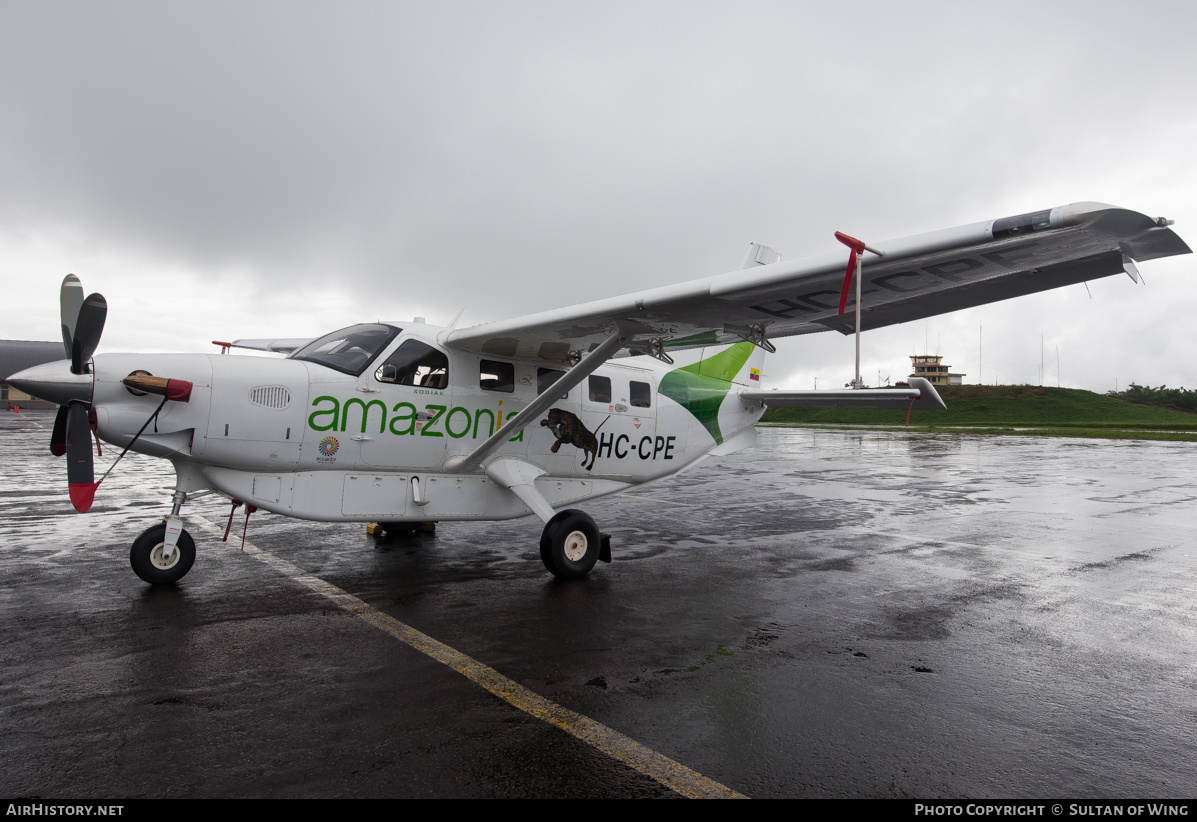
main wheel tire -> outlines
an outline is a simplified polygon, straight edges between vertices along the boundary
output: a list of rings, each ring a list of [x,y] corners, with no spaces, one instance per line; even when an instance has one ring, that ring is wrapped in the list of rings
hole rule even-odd
[[[196,552],[194,541],[186,530],[181,531],[170,563],[162,561],[166,523],[161,523],[146,530],[133,542],[130,553],[130,563],[135,574],[144,581],[153,585],[164,585],[176,582],[190,570],[195,560]]]
[[[595,565],[600,551],[600,535],[597,526],[591,517],[579,510],[571,509],[557,513],[546,525],[542,534],[540,546],[542,560],[546,568],[557,577],[570,579],[585,577]]]

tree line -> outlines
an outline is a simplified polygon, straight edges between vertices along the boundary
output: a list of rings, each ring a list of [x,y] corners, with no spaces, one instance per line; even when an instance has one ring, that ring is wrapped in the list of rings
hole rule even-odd
[[[1131,383],[1128,389],[1118,392],[1113,391],[1108,392],[1108,396],[1120,398],[1131,402],[1154,405],[1197,414],[1197,390],[1188,390],[1184,388],[1168,388],[1165,384],[1155,388]]]

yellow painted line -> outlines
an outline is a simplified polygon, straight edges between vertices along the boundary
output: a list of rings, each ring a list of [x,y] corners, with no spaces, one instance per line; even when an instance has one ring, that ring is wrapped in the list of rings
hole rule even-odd
[[[339,607],[459,673],[520,710],[555,726],[680,794],[689,798],[748,798],[592,719],[563,707],[522,686],[482,663],[374,608],[358,598],[287,561],[246,541],[243,551],[286,576],[336,603]],[[223,536],[223,530],[204,518],[190,520],[218,537]]]

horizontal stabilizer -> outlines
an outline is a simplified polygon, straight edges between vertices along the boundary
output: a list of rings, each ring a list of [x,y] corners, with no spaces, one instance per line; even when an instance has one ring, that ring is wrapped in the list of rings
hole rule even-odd
[[[758,400],[773,408],[915,408],[946,409],[946,405],[930,382],[921,378],[910,378],[910,388],[786,391],[744,390],[739,393],[742,398],[748,400]]]

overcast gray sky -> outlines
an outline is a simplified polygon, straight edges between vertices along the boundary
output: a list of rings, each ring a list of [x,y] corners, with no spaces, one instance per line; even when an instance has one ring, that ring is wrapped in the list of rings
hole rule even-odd
[[[315,335],[359,320],[426,318],[444,324],[465,306],[465,325],[734,270],[749,241],[767,242],[788,258],[834,250],[835,229],[875,241],[1094,199],[1177,220],[1178,234],[1197,244],[1197,3],[993,3],[605,2],[16,2],[0,0],[0,276],[7,298],[0,338],[57,339],[57,285],[68,271],[108,298],[111,310],[101,350],[206,351],[214,338]],[[1136,383],[1197,386],[1197,261],[1190,256],[1142,264],[1145,287],[1120,276],[1080,286],[865,334],[863,376],[903,378],[910,353],[937,352],[975,383],[982,335],[984,381],[1038,382],[1042,346],[1048,384],[1061,384],[1103,391]],[[765,368],[774,386],[839,386],[852,377],[852,339],[830,333],[787,341]]]

